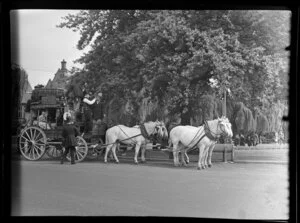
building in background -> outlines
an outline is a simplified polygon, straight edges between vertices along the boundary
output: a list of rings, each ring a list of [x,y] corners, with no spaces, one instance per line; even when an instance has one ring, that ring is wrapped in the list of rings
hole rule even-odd
[[[28,120],[30,116],[30,111],[27,110],[26,107],[29,100],[31,99],[32,91],[33,90],[28,80],[28,78],[25,79],[24,88],[24,92],[21,93],[21,102],[19,110],[19,118]]]
[[[61,66],[54,75],[54,76],[53,80],[49,79],[48,82],[45,87],[46,88],[64,89],[64,91],[67,83],[67,81],[71,75],[69,71],[66,67],[66,61],[64,60],[62,61],[61,62]]]

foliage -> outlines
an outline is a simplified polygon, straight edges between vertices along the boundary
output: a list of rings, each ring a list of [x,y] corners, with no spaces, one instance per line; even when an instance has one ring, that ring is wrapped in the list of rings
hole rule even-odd
[[[272,112],[272,103],[281,103],[286,100],[287,92],[287,74],[288,66],[287,62],[288,54],[283,50],[289,43],[288,31],[289,31],[288,21],[290,13],[286,11],[196,10],[85,10],[75,14],[66,16],[58,26],[62,28],[68,28],[80,33],[81,37],[77,45],[78,49],[82,49],[90,44],[91,50],[77,61],[86,67],[74,75],[74,81],[81,82],[86,80],[96,88],[101,88],[107,96],[106,104],[113,106],[111,102],[119,98],[119,102],[115,102],[120,110],[112,118],[118,123],[125,119],[131,120],[134,116],[138,121],[158,118],[167,119],[177,114],[194,119],[193,124],[199,124],[205,119],[211,119],[222,114],[221,103],[226,89],[230,89],[227,113],[231,121],[237,120],[236,129],[247,132],[252,131],[256,128],[252,112],[257,109],[266,114]],[[127,104],[131,109],[131,113],[120,109]],[[237,109],[234,102],[240,102],[244,105]]]

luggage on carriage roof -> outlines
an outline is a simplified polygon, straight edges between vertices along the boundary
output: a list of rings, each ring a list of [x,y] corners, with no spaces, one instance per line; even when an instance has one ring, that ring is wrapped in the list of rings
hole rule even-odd
[[[32,91],[32,95],[31,97],[32,101],[37,101],[41,100],[42,97],[47,97],[51,96],[55,97],[55,98],[64,96],[64,90],[62,89],[54,89],[46,88],[43,88],[39,89],[35,89]]]

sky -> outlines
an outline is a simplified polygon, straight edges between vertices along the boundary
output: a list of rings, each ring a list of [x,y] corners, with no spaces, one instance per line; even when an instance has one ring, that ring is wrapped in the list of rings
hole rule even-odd
[[[79,68],[83,68],[81,64],[74,63],[74,60],[80,58],[82,54],[88,52],[89,48],[82,51],[75,48],[80,37],[79,33],[75,32],[67,28],[57,28],[56,25],[63,21],[61,17],[79,12],[75,10],[14,10],[10,12],[11,24],[11,46],[12,52],[11,61],[19,65],[26,70],[30,84],[33,88],[38,84],[46,85],[49,79],[53,79],[54,75],[61,66],[61,61],[64,59],[67,63],[67,70],[74,66]]]

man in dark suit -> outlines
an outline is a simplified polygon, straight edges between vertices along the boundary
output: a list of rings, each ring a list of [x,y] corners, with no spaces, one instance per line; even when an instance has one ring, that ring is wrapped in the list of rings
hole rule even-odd
[[[73,125],[70,114],[66,114],[68,115],[65,115],[65,123],[66,123],[63,127],[62,133],[62,137],[64,138],[63,146],[65,147],[65,151],[62,156],[61,160],[61,164],[65,163],[64,162],[64,160],[69,152],[70,151],[71,160],[71,164],[75,164],[75,147],[77,143],[76,141],[76,137],[81,134],[80,133],[79,130]]]

